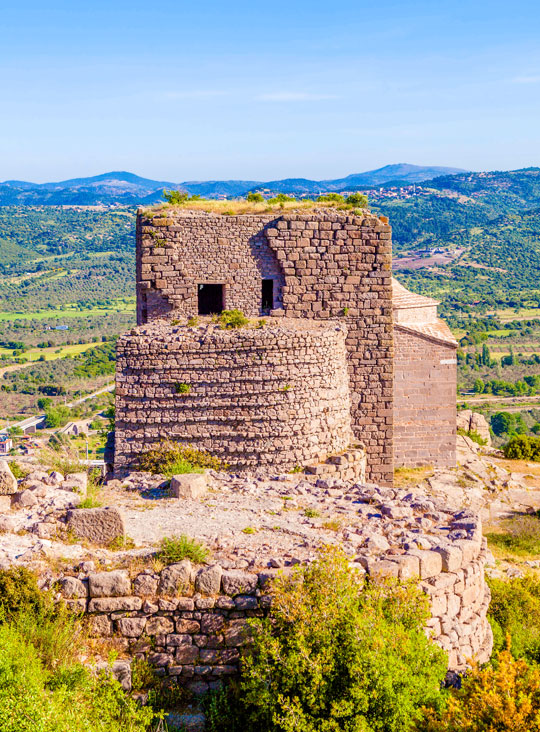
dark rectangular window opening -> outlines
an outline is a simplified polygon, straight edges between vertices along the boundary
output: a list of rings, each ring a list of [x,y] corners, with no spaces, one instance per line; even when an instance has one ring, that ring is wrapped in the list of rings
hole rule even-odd
[[[224,311],[224,286],[221,284],[198,284],[198,315],[205,315],[218,314]]]
[[[266,312],[272,310],[274,307],[274,283],[273,279],[262,279],[262,310]]]

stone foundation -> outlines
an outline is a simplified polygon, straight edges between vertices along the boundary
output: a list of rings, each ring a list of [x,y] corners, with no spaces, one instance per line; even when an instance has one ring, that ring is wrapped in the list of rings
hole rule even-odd
[[[348,448],[353,440],[350,416],[349,383],[346,359],[346,325],[279,318],[271,318],[261,327],[252,326],[225,331],[207,321],[196,327],[184,327],[161,324],[140,327],[119,339],[117,349],[115,468],[135,467],[139,456],[166,438],[203,448],[237,469],[253,469],[264,466],[285,470],[323,460]]]

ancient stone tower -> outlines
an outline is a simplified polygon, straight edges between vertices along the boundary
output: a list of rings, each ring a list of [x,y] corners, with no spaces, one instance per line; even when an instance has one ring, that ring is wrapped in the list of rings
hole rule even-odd
[[[135,466],[139,455],[165,438],[204,447],[239,469],[263,466],[284,470],[332,459],[338,465],[348,447],[364,451],[368,481],[392,484],[395,440],[397,464],[455,463],[455,344],[447,328],[436,319],[436,302],[410,294],[391,279],[391,230],[386,221],[366,212],[360,215],[331,208],[264,214],[224,215],[180,208],[169,207],[137,213],[137,327],[118,341],[115,468]],[[211,322],[210,315],[237,308],[254,321],[248,327],[226,331]]]

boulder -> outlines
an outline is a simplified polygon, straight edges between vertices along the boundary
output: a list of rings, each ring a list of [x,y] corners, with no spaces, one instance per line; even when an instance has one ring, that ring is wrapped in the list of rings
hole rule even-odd
[[[221,580],[223,571],[221,565],[216,564],[200,570],[197,575],[195,583],[195,588],[197,592],[208,595],[216,595],[220,593]]]
[[[16,478],[14,477],[6,460],[0,460],[0,495],[11,495],[17,492],[18,486]]]
[[[82,598],[86,598],[88,594],[88,585],[82,581],[75,577],[67,576],[58,580],[58,584],[63,597],[70,599]]]
[[[161,571],[159,589],[160,594],[171,595],[178,595],[183,589],[187,589],[190,585],[192,570],[192,566],[190,561],[186,559],[178,563],[170,565]]]
[[[208,484],[206,473],[187,473],[173,476],[171,480],[170,490],[171,496],[180,499],[195,500],[201,497],[207,492]]]
[[[58,471],[52,471],[47,482],[48,485],[58,485],[58,484],[63,482],[64,478],[63,474]]]
[[[87,473],[82,472],[78,473],[68,474],[63,482],[58,486],[63,490],[68,490],[86,496],[87,492],[88,478]]]
[[[222,577],[222,588],[224,593],[230,596],[233,596],[241,594],[248,594],[255,591],[258,583],[258,575],[235,569],[224,571]]]
[[[486,441],[486,446],[491,446],[491,437],[488,424],[485,418],[482,414],[468,410],[462,410],[457,413],[456,421],[457,429],[461,429],[467,432],[476,432],[482,439]]]
[[[89,586],[90,598],[111,598],[129,596],[131,592],[131,583],[129,577],[125,571],[118,570],[107,572],[98,572],[90,573],[88,578]]]
[[[11,503],[13,508],[29,508],[34,506],[38,503],[38,499],[36,495],[33,491],[29,489],[25,489],[12,495]]]
[[[68,511],[67,520],[67,529],[78,539],[86,539],[94,544],[107,545],[116,539],[124,536],[125,531],[122,516],[116,507],[106,507],[104,508],[76,509],[72,509]]]
[[[11,532],[15,531],[16,523],[14,519],[10,517],[6,516],[0,516],[0,534],[5,533]]]

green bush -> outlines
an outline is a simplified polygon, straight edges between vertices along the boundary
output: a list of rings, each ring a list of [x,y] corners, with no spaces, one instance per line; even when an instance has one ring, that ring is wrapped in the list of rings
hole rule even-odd
[[[424,732],[533,732],[539,730],[540,710],[540,668],[534,664],[529,666],[524,659],[515,660],[507,649],[499,652],[493,663],[481,668],[476,664],[467,672],[460,690],[453,690],[448,696],[448,703],[443,709],[433,710],[426,709],[424,719],[418,729]]]
[[[488,583],[491,590],[492,596],[488,617],[493,631],[494,641],[494,651],[502,651],[506,645],[506,638],[510,635],[510,649],[515,658],[526,658],[530,662],[540,663],[540,579],[533,576],[507,580],[499,579],[488,579]]]
[[[97,678],[79,664],[61,664],[53,670],[41,658],[40,650],[27,640],[22,632],[15,626],[5,624],[0,626],[0,731],[5,732],[20,732],[24,729],[42,732],[138,732],[146,732],[154,716],[154,711],[142,707],[125,695],[118,682],[109,677],[101,676]]]
[[[139,466],[141,470],[154,473],[160,473],[170,477],[176,474],[191,472],[200,472],[205,469],[223,470],[227,468],[226,464],[206,451],[197,449],[190,445],[184,445],[165,440],[155,448],[143,454],[139,460]]]
[[[236,309],[231,310],[225,310],[215,318],[216,321],[222,329],[232,329],[246,327],[249,323],[249,321],[240,310]]]
[[[530,461],[540,462],[540,437],[530,437],[522,434],[513,436],[503,448],[504,453],[507,458],[511,459],[532,460]]]
[[[271,205],[279,204],[296,201],[296,198],[292,196],[289,196],[283,193],[278,193],[275,197],[268,199],[267,203]]]
[[[345,199],[346,203],[352,206],[356,206],[364,208],[368,206],[368,201],[367,196],[358,192],[356,192],[351,194]]]
[[[345,203],[345,199],[343,195],[336,193],[326,193],[328,194],[319,195],[316,200],[318,202],[332,202],[344,204]]]
[[[180,536],[164,537],[161,541],[157,557],[167,564],[177,563],[184,559],[188,559],[197,564],[201,564],[205,562],[209,555],[209,549],[203,544],[185,535]]]
[[[163,197],[167,203],[175,205],[182,204],[188,201],[189,195],[187,192],[183,192],[178,190],[163,190]]]
[[[481,437],[481,435],[476,431],[469,431],[462,428],[457,428],[457,435],[462,435],[467,437],[476,443],[481,446],[485,446],[487,444],[487,440]]]
[[[69,407],[62,405],[57,406],[48,406],[45,411],[45,418],[44,423],[47,428],[56,428],[64,426],[70,420],[70,411]]]
[[[39,590],[35,575],[23,567],[11,567],[7,569],[0,570],[0,617],[2,621],[10,621],[21,612],[33,611],[37,614],[42,613],[46,605],[46,595]]]
[[[247,194],[246,199],[249,202],[263,202],[265,201],[264,197],[261,193],[255,192],[251,192]]]
[[[241,679],[222,700],[214,698],[211,732],[230,732],[242,729],[271,732],[409,732],[420,718],[423,703],[437,706],[442,696],[440,684],[446,673],[446,654],[426,638],[422,626],[428,614],[426,598],[415,588],[388,582],[362,584],[340,551],[328,547],[317,562],[289,577],[280,578],[274,583],[272,608],[268,619],[251,621],[252,649],[243,659]]]

